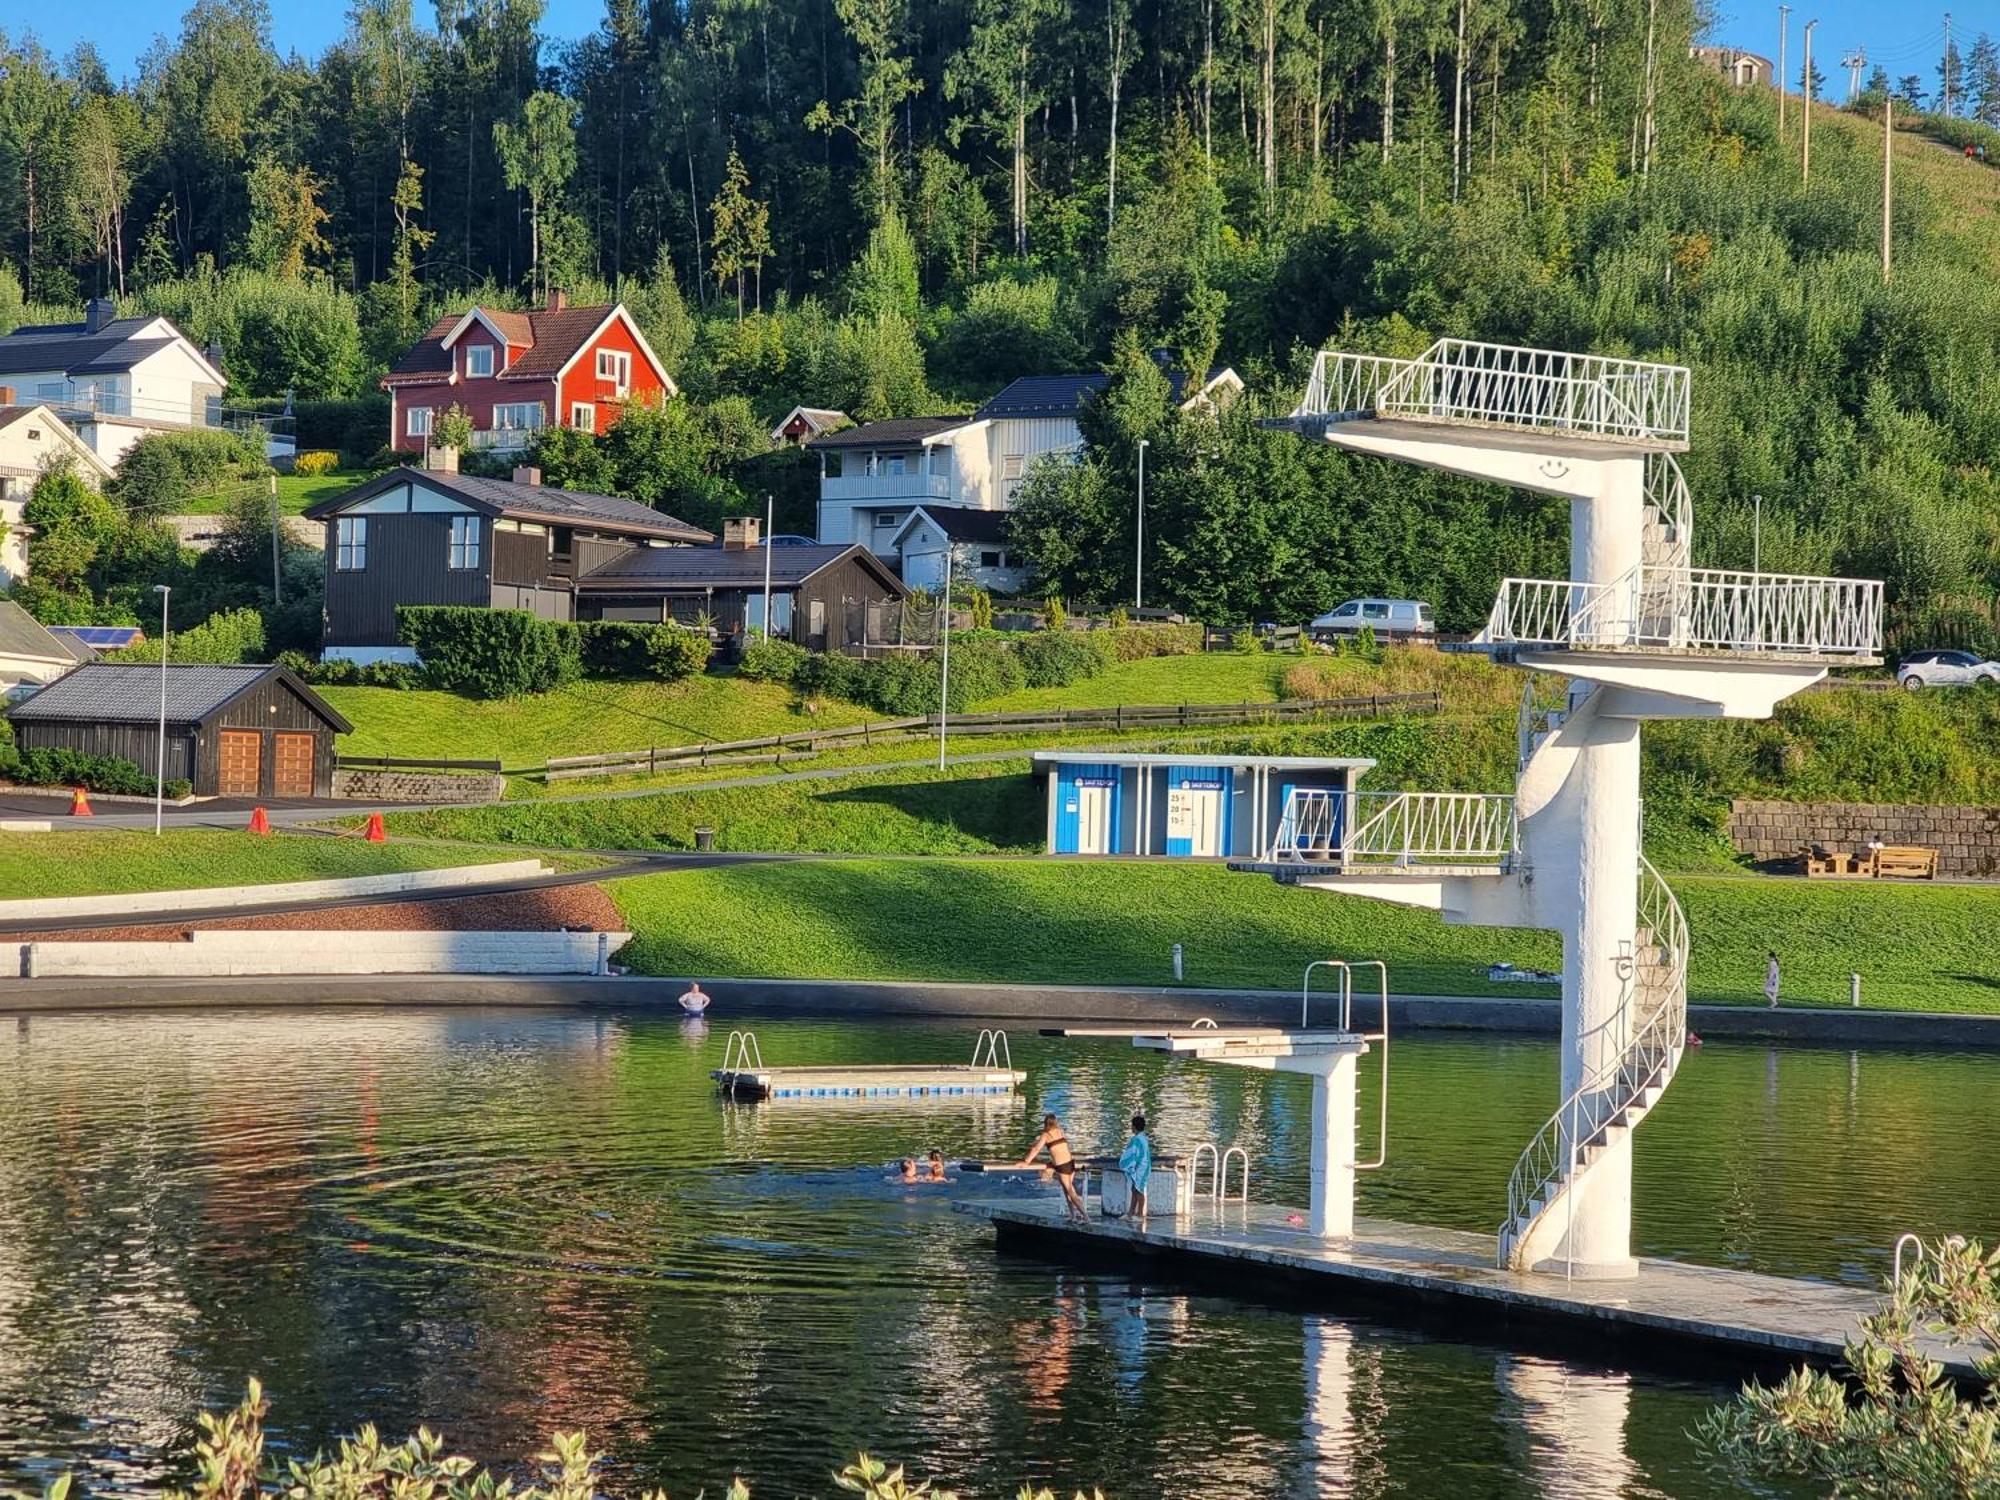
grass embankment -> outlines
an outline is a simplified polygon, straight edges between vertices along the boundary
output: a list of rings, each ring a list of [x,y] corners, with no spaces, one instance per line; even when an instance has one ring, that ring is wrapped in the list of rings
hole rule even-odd
[[[612,882],[610,890],[639,936],[623,956],[642,972],[679,975],[1169,985],[1171,944],[1183,943],[1189,986],[1290,988],[1315,957],[1382,958],[1400,993],[1552,995],[1552,987],[1489,984],[1484,969],[1496,960],[1553,969],[1561,962],[1554,934],[1445,926],[1436,916],[1357,898],[1294,889],[1211,865],[844,860],[689,871]],[[1991,962],[1989,934],[2000,921],[2000,887],[1826,885],[1755,877],[1678,880],[1693,932],[1691,996],[1697,1002],[1760,1003],[1765,951],[1775,945],[1784,961],[1786,1001],[1845,1004],[1848,973],[1860,972],[1871,1009],[2000,1010],[2000,979]]]
[[[248,885],[381,874],[493,862],[522,857],[515,851],[458,844],[419,842],[367,843],[358,839],[278,833],[266,838],[222,830],[174,830],[156,837],[149,831],[109,830],[0,835],[0,899],[22,899]]]
[[[376,476],[373,471],[338,471],[317,476],[276,475],[278,508],[281,515],[299,515],[310,506],[338,496]],[[259,481],[249,485],[237,485],[191,496],[181,511],[191,515],[221,514],[247,494],[264,495],[263,483]]]

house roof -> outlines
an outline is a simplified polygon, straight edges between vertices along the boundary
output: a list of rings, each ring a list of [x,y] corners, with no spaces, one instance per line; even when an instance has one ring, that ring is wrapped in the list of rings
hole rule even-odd
[[[0,407],[0,433],[21,421],[38,414],[64,440],[64,445],[81,466],[96,472],[100,480],[110,479],[116,472],[90,446],[77,436],[54,408],[44,403]],[[19,471],[6,469],[10,474]]]
[[[309,519],[324,519],[406,482],[420,484],[456,499],[488,515],[557,525],[597,527],[631,535],[676,542],[703,543],[715,540],[713,534],[631,499],[435,470],[404,467],[391,470],[339,496],[310,507],[303,513]]]
[[[880,561],[860,545],[817,544],[751,548],[695,547],[643,548],[616,557],[578,579],[579,589],[608,592],[708,588],[762,588],[767,559],[773,588],[795,588],[841,560],[855,555],[894,594],[907,592]]]
[[[895,543],[900,548],[904,537],[919,521],[920,517],[927,518],[953,542],[1000,543],[1007,539],[1010,512],[937,504],[923,504],[912,511],[896,532]]]
[[[78,666],[14,707],[8,716],[16,721],[154,722],[160,714],[161,667],[157,664],[88,663]],[[311,689],[283,667],[272,665],[169,665],[165,668],[166,684],[165,716],[169,723],[184,724],[204,721],[275,674],[322,720],[339,733],[350,733],[353,726]]]
[[[896,445],[921,445],[925,440],[968,424],[968,419],[961,417],[928,416],[886,419],[850,427],[814,438],[804,446],[810,449],[863,448]]]
[[[989,419],[1077,416],[1088,400],[1106,388],[1110,378],[1102,373],[1073,373],[1022,377],[1011,383],[979,408],[974,416]],[[1150,357],[1168,379],[1172,403],[1181,407],[1226,378],[1240,387],[1241,381],[1229,367],[1212,367],[1199,392],[1185,392],[1186,376],[1174,351],[1156,347]]]
[[[90,659],[95,653],[73,638],[60,637],[46,629],[18,604],[7,600],[0,600],[0,655],[37,660],[74,663]]]
[[[58,637],[71,638],[86,649],[120,649],[144,638],[144,631],[138,626],[90,626],[53,625],[45,628]]]
[[[512,311],[476,306],[463,313],[442,315],[383,377],[384,387],[441,382],[449,380],[454,367],[450,348],[462,326],[476,318],[489,324],[511,347],[524,351],[494,377],[503,380],[545,380],[558,376],[614,316],[624,314],[622,305],[600,304]],[[659,372],[671,393],[675,387],[633,322],[634,339]]]
[[[815,435],[852,425],[852,420],[845,412],[834,409],[813,408],[801,405],[790,410],[770,429],[773,442],[781,441],[785,430],[796,420],[802,420]]]
[[[84,322],[21,327],[0,339],[0,377],[12,374],[56,370],[71,374],[112,374],[127,371],[147,357],[179,343],[207,365],[207,356],[167,320],[152,315],[110,319],[92,333]],[[163,325],[169,332],[139,336]]]

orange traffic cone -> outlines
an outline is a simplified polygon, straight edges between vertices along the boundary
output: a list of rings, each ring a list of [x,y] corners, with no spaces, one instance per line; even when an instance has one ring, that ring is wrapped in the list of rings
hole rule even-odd
[[[379,843],[387,841],[383,823],[383,815],[379,812],[369,814],[365,837],[366,841]]]
[[[271,831],[266,810],[263,806],[255,806],[247,830],[254,835],[269,835]]]
[[[81,786],[74,788],[70,816],[89,817],[94,815],[85,791]]]

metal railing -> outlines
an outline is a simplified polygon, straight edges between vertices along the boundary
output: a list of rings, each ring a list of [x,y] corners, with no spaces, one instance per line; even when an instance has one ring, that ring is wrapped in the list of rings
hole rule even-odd
[[[470,446],[473,450],[514,451],[529,448],[543,428],[529,427],[494,429],[476,429],[472,432]]]
[[[1279,863],[1338,863],[1344,868],[1409,868],[1442,864],[1505,864],[1519,849],[1513,797],[1502,794],[1413,792],[1346,792],[1334,789],[1294,788],[1285,801],[1271,855]]]
[[[1324,968],[1336,971],[1338,978],[1339,1030],[1353,1032],[1354,971],[1359,968],[1376,970],[1378,983],[1379,1026],[1377,1031],[1362,1034],[1364,1040],[1376,1045],[1380,1066],[1378,1096],[1379,1107],[1377,1149],[1372,1160],[1360,1160],[1357,1147],[1355,1170],[1377,1170],[1386,1164],[1389,1115],[1388,1107],[1390,1072],[1389,1044],[1390,1040],[1388,976],[1386,962],[1379,960],[1352,961],[1316,960],[1306,966],[1302,981],[1301,1004],[1301,1030],[1308,1028],[1314,970]]]
[[[1692,567],[1692,536],[1693,524],[1691,492],[1676,460],[1670,452],[1655,452],[1647,455],[1645,463],[1645,503],[1656,511],[1671,535],[1665,567],[1684,570]]]
[[[729,1032],[725,1045],[725,1054],[721,1069],[724,1073],[753,1071],[760,1072],[766,1070],[761,1054],[761,1049],[753,1032],[745,1030]]]
[[[69,388],[62,394],[39,390],[31,400],[48,406],[70,421],[99,417],[126,417],[168,425],[195,428],[218,428],[240,431],[256,430],[288,436],[295,426],[295,418],[279,413],[269,413],[247,408],[225,406],[213,399],[177,403],[136,397],[123,390],[105,390],[87,385]]]
[[[981,1029],[976,1039],[971,1064],[974,1069],[984,1068],[1012,1072],[1011,1051],[1007,1034],[1003,1029]]]
[[[1515,1269],[1525,1241],[1537,1222],[1559,1202],[1564,1204],[1573,1229],[1576,1181],[1615,1126],[1635,1127],[1673,1077],[1686,1046],[1688,935],[1684,914],[1674,894],[1648,860],[1641,855],[1638,910],[1632,961],[1617,1012],[1578,1043],[1601,1053],[1609,1049],[1609,1060],[1590,1071],[1530,1140],[1510,1176],[1506,1219],[1499,1232],[1499,1264]]]
[[[1665,648],[1681,650],[1878,658],[1882,646],[1883,586],[1879,581],[1706,569],[1650,568],[1641,566],[1608,584],[1513,578],[1504,580],[1479,642],[1497,645],[1540,645],[1573,649]]]
[[[1688,439],[1691,377],[1686,367],[1448,338],[1439,340],[1414,361],[1327,350],[1318,355],[1296,418],[1368,415],[1493,426],[1620,440],[1684,444]]]

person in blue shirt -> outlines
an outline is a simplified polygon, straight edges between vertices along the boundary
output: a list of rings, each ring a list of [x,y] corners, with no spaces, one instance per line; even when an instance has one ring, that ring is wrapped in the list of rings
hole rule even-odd
[[[1135,1114],[1131,1120],[1132,1137],[1119,1157],[1119,1167],[1131,1184],[1132,1192],[1131,1216],[1143,1219],[1146,1213],[1146,1188],[1150,1177],[1152,1162],[1152,1148],[1146,1132],[1147,1124],[1144,1114]]]

